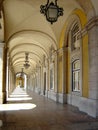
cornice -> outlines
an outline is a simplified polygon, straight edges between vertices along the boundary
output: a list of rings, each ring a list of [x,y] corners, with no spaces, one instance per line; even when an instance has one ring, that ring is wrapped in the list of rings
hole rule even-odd
[[[84,36],[86,33],[87,35],[87,32],[91,30],[93,27],[98,26],[98,16],[97,16],[95,17],[94,17],[88,21],[88,22],[85,26],[81,31],[79,31],[77,35],[78,35],[78,38],[80,38]]]

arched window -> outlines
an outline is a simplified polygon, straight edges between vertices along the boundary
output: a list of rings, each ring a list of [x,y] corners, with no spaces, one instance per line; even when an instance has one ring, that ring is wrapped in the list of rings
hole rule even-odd
[[[78,39],[79,27],[78,23],[75,23],[72,28],[71,33],[71,51],[72,51],[80,47],[80,43],[76,41],[78,41]]]
[[[80,60],[78,59],[72,62],[72,91],[80,91]]]

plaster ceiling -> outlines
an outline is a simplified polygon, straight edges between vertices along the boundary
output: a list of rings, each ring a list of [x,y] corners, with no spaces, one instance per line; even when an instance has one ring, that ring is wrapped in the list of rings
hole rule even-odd
[[[4,8],[5,29],[5,40],[9,49],[9,53],[11,61],[11,63],[15,73],[16,73],[20,72],[25,60],[25,52],[29,52],[29,54],[30,68],[27,70],[23,70],[26,72],[24,73],[31,74],[35,70],[37,65],[38,65],[39,61],[42,62],[44,54],[46,57],[47,59],[49,56],[49,49],[51,46],[52,45],[56,51],[58,49],[58,45],[61,32],[63,27],[66,20],[73,10],[77,8],[82,9],[77,0],[58,0],[58,5],[64,9],[64,15],[58,18],[58,21],[52,25],[48,22],[46,20],[45,16],[40,13],[40,5],[44,5],[46,4],[46,0],[5,0],[3,4]]]

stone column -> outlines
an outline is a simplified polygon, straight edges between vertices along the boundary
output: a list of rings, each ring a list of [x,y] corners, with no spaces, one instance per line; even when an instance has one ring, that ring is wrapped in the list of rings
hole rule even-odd
[[[46,91],[45,94],[46,92],[46,97],[48,97],[49,85],[49,60],[47,58],[46,67]]]
[[[5,103],[6,101],[6,49],[4,43],[0,43],[0,103]]]
[[[39,66],[39,95],[41,92],[41,66]]]
[[[89,95],[88,110],[88,114],[95,117],[98,116],[98,26],[95,26],[88,31],[89,37]]]
[[[43,85],[44,87],[43,82],[43,65],[41,65],[41,78],[40,76],[41,82],[41,95],[43,95]]]
[[[40,73],[40,66],[37,67],[36,78],[37,86],[36,87],[36,91],[39,95],[40,93],[40,83],[41,85],[40,81],[41,83],[40,78],[41,78]]]
[[[6,80],[6,85],[7,97],[8,97],[9,84],[9,66],[8,68],[9,64],[9,55],[7,55],[7,67]]]
[[[11,71],[9,67],[8,74],[8,94],[12,93],[11,92]]]
[[[8,93],[11,94],[14,88],[13,87],[13,75],[12,70],[10,65],[9,70],[9,79],[8,77],[9,82],[8,82],[9,84],[8,87],[9,85],[8,89]]]

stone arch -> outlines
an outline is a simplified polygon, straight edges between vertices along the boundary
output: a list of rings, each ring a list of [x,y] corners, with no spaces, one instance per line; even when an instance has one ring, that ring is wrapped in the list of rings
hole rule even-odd
[[[60,38],[59,47],[60,48],[62,48],[64,45],[65,47],[68,39],[67,34],[68,36],[69,27],[73,21],[73,19],[76,20],[74,19],[76,16],[76,19],[79,19],[81,24],[81,29],[85,29],[84,28],[87,22],[87,18],[85,13],[81,10],[79,9],[75,9],[77,10],[74,10],[68,18],[63,27]],[[71,23],[71,21],[72,21],[72,22]],[[69,23],[70,23],[70,24],[69,25]]]

